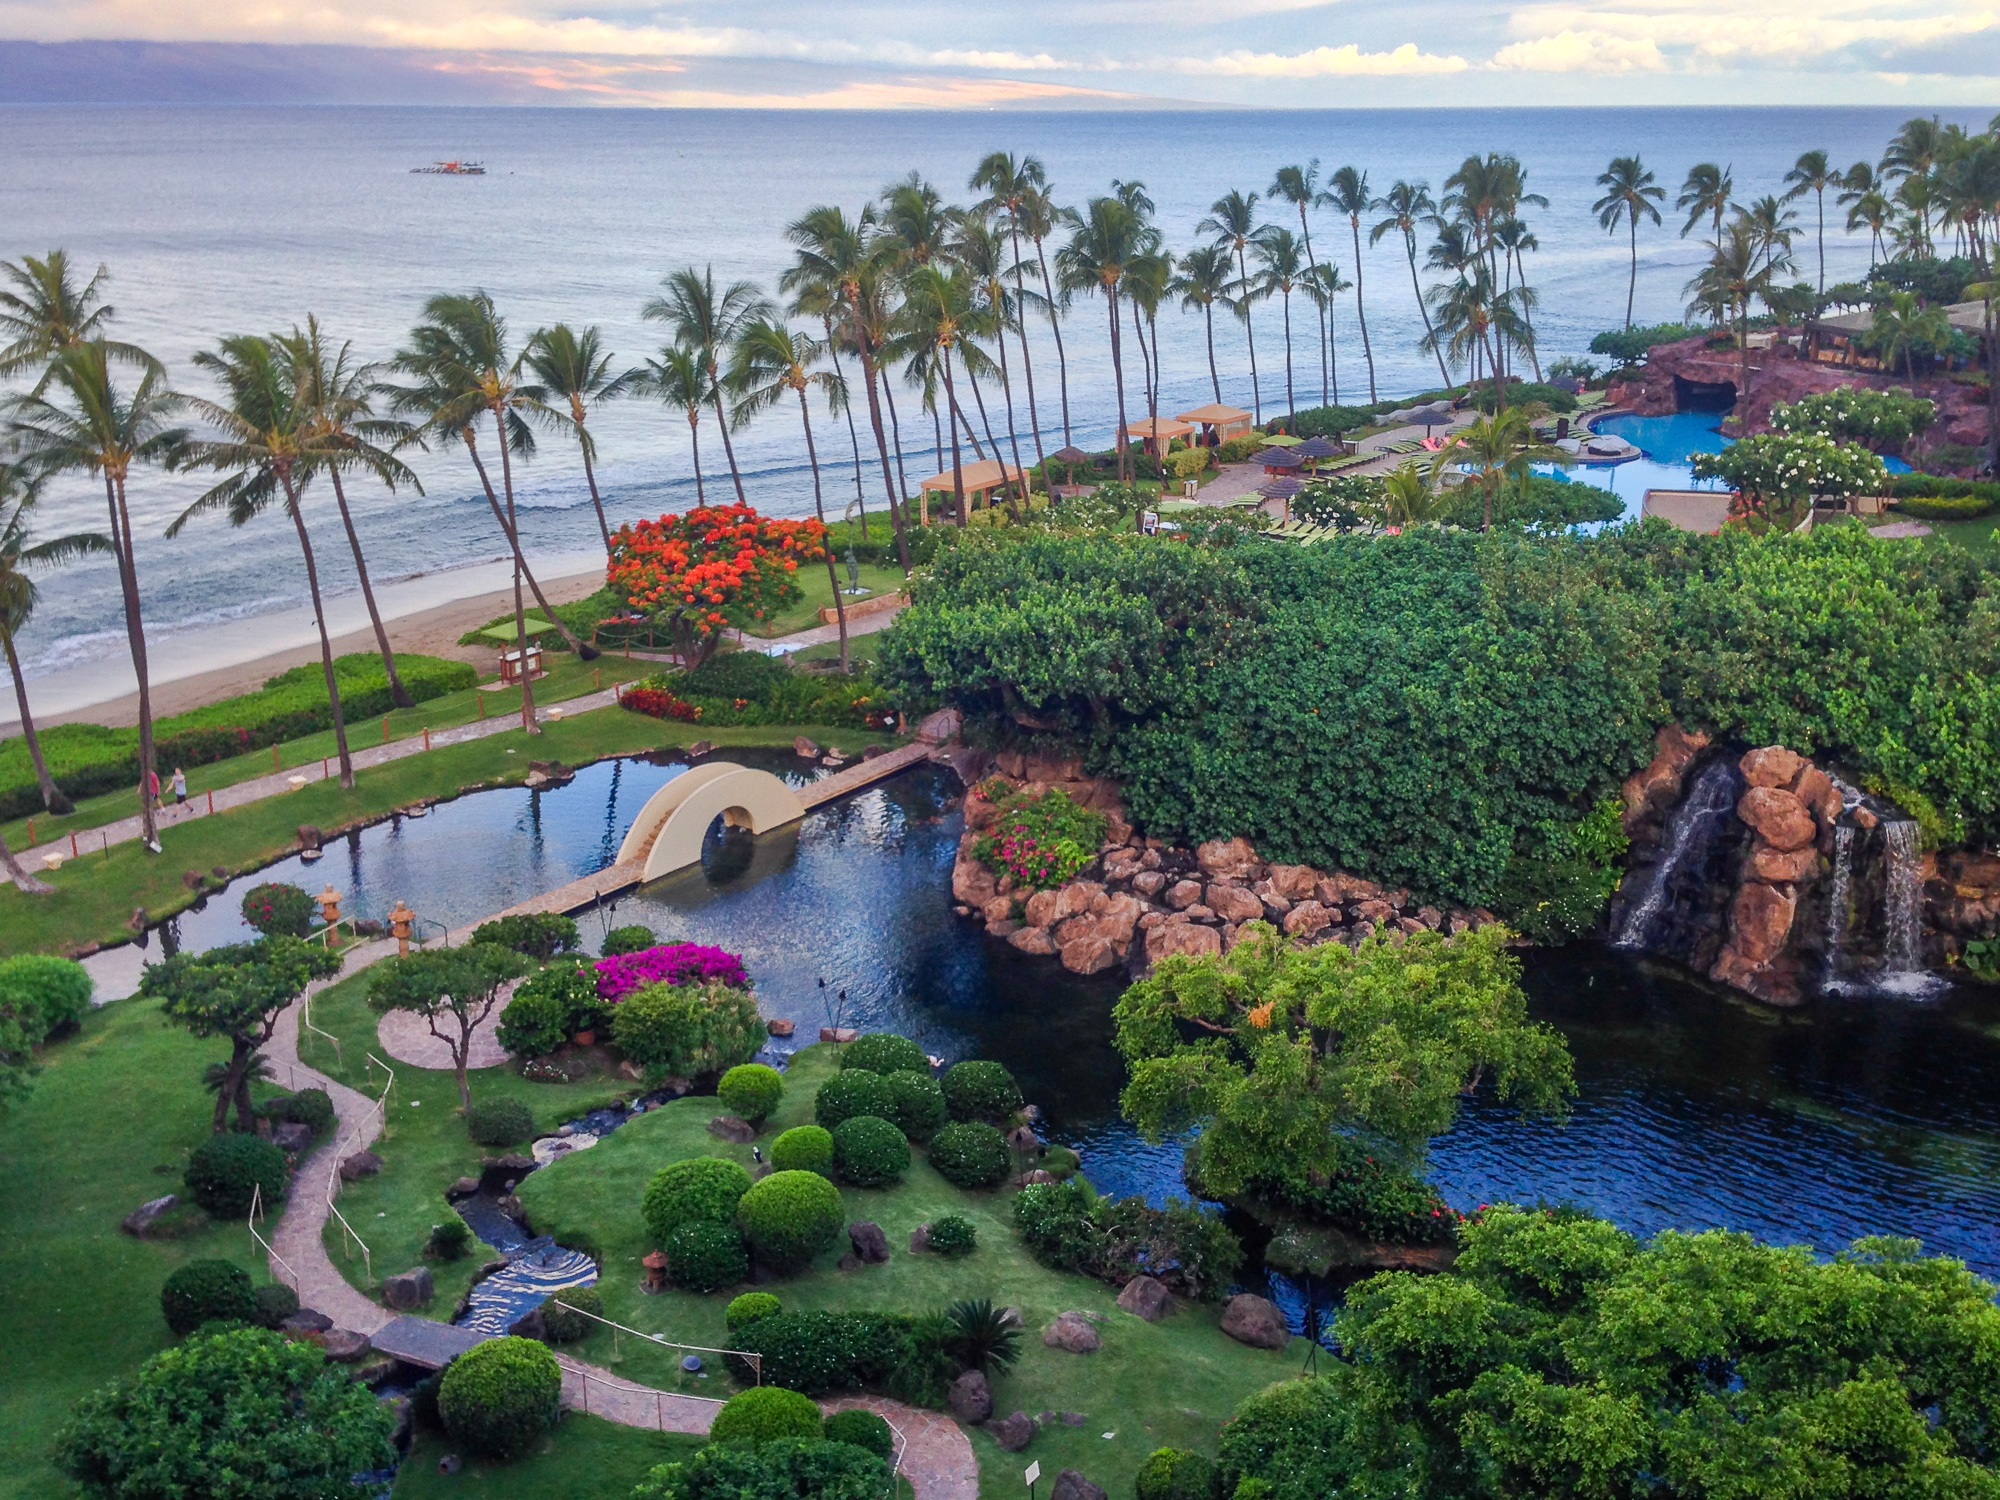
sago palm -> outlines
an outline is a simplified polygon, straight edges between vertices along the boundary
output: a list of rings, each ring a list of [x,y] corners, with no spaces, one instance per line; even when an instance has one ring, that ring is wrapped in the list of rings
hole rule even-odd
[[[611,546],[608,521],[594,473],[595,441],[586,424],[591,405],[617,397],[623,390],[623,377],[612,373],[613,355],[603,347],[602,333],[594,324],[579,331],[562,322],[536,331],[525,346],[525,364],[545,392],[548,408],[544,418],[573,432],[579,445],[587,483],[607,555]]]

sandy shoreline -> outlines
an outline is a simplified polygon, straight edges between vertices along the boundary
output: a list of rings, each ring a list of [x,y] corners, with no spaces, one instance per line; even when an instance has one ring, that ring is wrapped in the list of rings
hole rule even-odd
[[[512,609],[512,587],[466,596],[384,621],[394,650],[419,653],[473,662],[485,676],[497,668],[497,648],[459,646],[459,637]],[[315,641],[153,685],[152,696],[155,717],[166,717],[260,688],[269,677],[294,666],[319,660],[319,649]],[[125,728],[137,722],[137,692],[92,704],[44,714],[35,702],[38,696],[61,680],[59,675],[29,683],[30,701],[38,726],[80,721]],[[539,580],[552,606],[586,597],[603,585],[602,569]],[[372,626],[334,637],[335,655],[376,650]],[[19,732],[11,691],[6,695],[0,731]],[[536,609],[530,595],[527,607]]]

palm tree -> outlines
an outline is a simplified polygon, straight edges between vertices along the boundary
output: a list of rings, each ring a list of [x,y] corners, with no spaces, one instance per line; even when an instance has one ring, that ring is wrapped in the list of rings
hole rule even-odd
[[[1391,232],[1400,233],[1404,240],[1414,295],[1428,336],[1432,331],[1429,313],[1418,278],[1416,258],[1418,224],[1438,222],[1438,210],[1426,182],[1399,180],[1377,201],[1377,209],[1386,211],[1387,216],[1374,225],[1370,232],[1370,244],[1375,244]],[[1441,353],[1436,350],[1441,383],[1447,387],[1452,383]]]
[[[1535,463],[1559,463],[1570,457],[1561,450],[1538,442],[1530,409],[1517,406],[1474,421],[1454,434],[1438,458],[1439,465],[1457,465],[1469,471],[1468,481],[1481,489],[1483,504],[1482,531],[1493,529],[1495,495],[1510,480],[1518,482],[1530,474]]]
[[[101,343],[109,357],[122,363],[159,368],[152,356],[137,346],[108,339],[105,330],[115,315],[115,309],[103,301],[103,288],[110,274],[101,264],[86,284],[76,285],[65,250],[55,249],[42,258],[25,257],[19,262],[0,262],[0,328],[0,376],[14,375],[33,365],[44,364],[58,352],[94,342]]]
[[[1979,300],[1983,306],[1981,353],[1988,377],[1987,418],[1988,469],[2000,473],[2000,329],[1996,329],[1995,303],[2000,297],[2000,281],[1988,280],[1966,286],[1961,295],[1968,300]]]
[[[1255,236],[1255,245],[1260,263],[1257,291],[1263,297],[1277,296],[1281,300],[1286,358],[1288,432],[1296,428],[1296,416],[1289,306],[1290,295],[1304,274],[1304,251],[1300,240],[1286,227],[1266,224]]]
[[[1254,209],[1259,195],[1232,190],[1212,205],[1210,215],[1196,226],[1196,232],[1210,234],[1234,252],[1238,269],[1237,294],[1244,299],[1240,305],[1240,314],[1244,322],[1253,384],[1253,409],[1256,422],[1261,425],[1261,388],[1254,341],[1254,329],[1249,312],[1250,303],[1247,297],[1250,285],[1246,254],[1247,247],[1256,230]]]
[[[843,340],[854,342],[854,330],[849,299],[852,271],[867,255],[866,234],[874,219],[865,209],[859,223],[851,223],[839,207],[821,206],[786,228],[795,248],[794,264],[780,275],[779,291],[792,293],[794,314],[820,319],[836,377],[846,384],[839,351]],[[862,462],[852,400],[841,402],[849,431],[857,509],[863,541],[869,537]],[[893,509],[895,497],[891,482],[888,495]],[[882,471],[888,480],[886,458]]]
[[[1728,237],[1715,251],[1708,266],[1686,284],[1685,293],[1691,298],[1690,313],[1697,308],[1730,310],[1737,318],[1740,361],[1738,408],[1747,409],[1749,393],[1749,353],[1747,325],[1751,301],[1763,296],[1774,284],[1777,273],[1793,269],[1789,253],[1767,252],[1746,220],[1739,219],[1730,225]]]
[[[985,190],[988,196],[975,206],[975,211],[1003,214],[1011,251],[1016,323],[1037,460],[1046,475],[1046,462],[1034,381],[1031,353],[1026,330],[1025,268],[1020,242],[1034,197],[1046,186],[1046,171],[1041,161],[1032,155],[1017,159],[1010,153],[999,151],[989,153],[975,169],[968,182],[969,189]]]
[[[1639,155],[1615,157],[1596,181],[1605,192],[1592,206],[1600,224],[1607,232],[1614,232],[1620,218],[1626,219],[1630,251],[1627,307],[1624,326],[1627,331],[1631,329],[1636,288],[1636,230],[1641,219],[1649,217],[1656,226],[1662,222],[1656,203],[1664,200],[1665,191],[1657,185],[1654,173],[1645,168]]]
[[[1882,253],[1884,230],[1894,214],[1894,206],[1881,187],[1872,166],[1863,160],[1851,166],[1841,180],[1837,203],[1850,206],[1845,228],[1850,232],[1866,226],[1871,234],[1871,271]]]
[[[1174,262],[1170,253],[1156,249],[1138,256],[1128,265],[1124,286],[1133,311],[1135,330],[1150,330],[1150,341],[1141,335],[1142,355],[1149,361],[1150,371],[1146,386],[1148,413],[1153,432],[1157,433],[1161,351],[1157,330],[1158,309],[1167,296],[1173,280]],[[1164,461],[1166,451],[1156,440],[1159,456]]]
[[[960,528],[969,525],[968,502],[963,483],[959,430],[962,423],[970,431],[957,400],[952,356],[966,344],[968,325],[976,318],[971,282],[961,270],[926,264],[913,267],[905,280],[898,349],[910,353],[921,368],[934,368],[942,379],[947,406],[945,417],[952,460],[955,521]]]
[[[1317,263],[1301,281],[1301,289],[1322,312],[1327,335],[1325,352],[1330,367],[1332,403],[1339,404],[1336,312],[1340,295],[1354,288],[1352,282],[1345,279],[1336,263],[1329,261]]]
[[[336,350],[323,334],[315,316],[309,315],[304,329],[296,328],[284,338],[285,356],[298,384],[298,402],[308,413],[317,438],[307,446],[312,468],[327,474],[355,564],[360,592],[370,619],[394,703],[403,708],[414,707],[414,699],[403,684],[376,600],[361,543],[344,491],[343,470],[353,468],[373,475],[391,490],[406,482],[422,495],[423,488],[416,475],[389,450],[410,439],[409,424],[376,414],[373,404],[380,390],[376,367],[352,363],[350,342],[342,342]]]
[[[1687,211],[1687,219],[1680,233],[1684,239],[1704,220],[1711,222],[1715,236],[1714,247],[1720,250],[1722,239],[1722,223],[1733,189],[1732,169],[1702,162],[1690,169],[1675,203],[1675,209]]]
[[[1827,151],[1814,149],[1802,153],[1791,170],[1785,174],[1784,181],[1791,185],[1785,196],[1789,200],[1796,199],[1811,191],[1816,197],[1818,256],[1818,277],[1816,290],[1823,294],[1825,289],[1824,231],[1824,193],[1830,187],[1841,187],[1844,183],[1844,175],[1833,168]]]
[[[1363,341],[1365,359],[1369,374],[1370,403],[1379,401],[1371,344],[1366,323],[1360,231],[1360,217],[1378,206],[1370,196],[1366,172],[1344,165],[1333,173],[1321,201],[1348,217],[1352,234],[1356,269],[1354,281],[1358,323]]]
[[[774,310],[754,284],[740,279],[718,292],[711,265],[698,271],[691,267],[670,274],[662,283],[664,295],[651,298],[641,309],[642,318],[668,323],[675,343],[697,354],[707,372],[711,395],[738,503],[748,504],[730,436],[731,428],[723,407],[720,374],[722,356],[745,326],[771,315]]]
[[[1901,181],[1906,188],[1910,182],[1924,180],[1949,149],[1952,128],[1943,126],[1936,115],[1928,118],[1918,117],[1907,120],[1888,144],[1878,170],[1882,177]],[[1929,238],[1928,203],[1919,208],[1923,240]]]
[[[1007,285],[1010,263],[999,231],[982,215],[967,214],[960,220],[957,234],[950,247],[951,258],[973,277],[981,307],[980,332],[991,336],[999,353],[999,367],[1005,410],[1007,434],[1016,470],[1023,474],[1023,489],[1032,494],[1019,442],[1012,392],[1007,333],[1016,326],[1019,308]]]
[[[1064,295],[1102,294],[1106,300],[1120,433],[1129,431],[1124,395],[1119,306],[1121,288],[1129,263],[1153,249],[1153,237],[1125,202],[1112,195],[1090,199],[1068,242],[1056,252],[1056,269]],[[1131,481],[1129,446],[1119,443],[1119,480]]]
[[[298,381],[282,345],[262,336],[238,335],[221,340],[216,351],[197,352],[194,364],[216,377],[226,396],[224,403],[190,397],[187,404],[220,433],[220,437],[188,439],[173,456],[175,467],[226,470],[231,475],[205,492],[168,527],[167,536],[174,537],[199,513],[224,508],[233,527],[245,525],[273,501],[280,501],[293,524],[303,556],[319,637],[343,789],[353,790],[354,775],[315,556],[301,506],[301,485],[311,470],[310,450],[320,439],[312,423],[312,409],[301,402]]]
[[[1021,195],[1019,215],[1020,231],[1033,243],[1042,283],[1042,292],[1038,300],[1047,313],[1057,353],[1060,392],[1065,446],[1073,443],[1067,383],[1066,355],[1061,332],[1061,303],[1056,295],[1046,249],[1046,240],[1059,227],[1073,223],[1076,218],[1072,211],[1057,205],[1047,182],[1040,182]]]
[[[1278,169],[1266,196],[1271,202],[1284,201],[1292,203],[1298,212],[1305,254],[1307,279],[1315,279],[1318,265],[1311,242],[1308,209],[1318,201],[1318,158],[1313,158],[1305,167],[1287,166]],[[1330,383],[1328,304],[1318,303],[1322,372],[1322,406],[1331,402]]]
[[[634,393],[654,397],[670,410],[684,414],[689,430],[698,507],[706,507],[704,480],[700,464],[698,431],[701,409],[712,399],[712,384],[707,366],[698,352],[670,343],[629,373],[629,387]]]
[[[1231,269],[1229,249],[1217,243],[1197,246],[1180,257],[1177,274],[1169,286],[1169,292],[1179,295],[1183,309],[1200,311],[1203,315],[1209,368],[1215,402],[1221,404],[1221,395],[1214,351],[1213,326],[1213,309],[1218,302],[1227,303]]]
[[[118,566],[127,637],[138,687],[139,777],[142,841],[155,852],[159,851],[154,812],[154,745],[149,673],[127,487],[133,464],[163,461],[183,443],[186,434],[171,421],[182,410],[183,399],[168,388],[161,366],[149,356],[135,360],[138,375],[129,392],[120,390],[111,373],[114,350],[95,340],[54,352],[38,387],[5,402],[9,434],[33,473],[80,472],[100,476],[105,487],[112,546]]]
[[[1747,206],[1740,206],[1735,210],[1737,222],[1746,227],[1754,242],[1767,259],[1780,250],[1790,253],[1795,236],[1796,214],[1785,207],[1776,196],[1767,195]]]
[[[1469,260],[1455,281],[1434,285],[1429,293],[1435,315],[1432,333],[1425,341],[1426,352],[1433,352],[1443,344],[1452,360],[1466,362],[1470,379],[1477,379],[1475,364],[1483,362],[1491,377],[1496,406],[1503,410],[1505,399],[1497,350],[1502,340],[1531,345],[1533,333],[1526,327],[1516,304],[1520,292],[1499,290],[1484,259]]]
[[[1529,355],[1537,383],[1542,379],[1532,321],[1532,311],[1539,303],[1538,293],[1527,284],[1524,253],[1539,249],[1539,241],[1520,218],[1510,215],[1495,223],[1493,230],[1493,241],[1509,274],[1508,284],[1527,336],[1525,342],[1509,339],[1509,346],[1523,348]]]
[[[1914,355],[1920,351],[1938,353],[1948,346],[1951,330],[1948,316],[1942,308],[1924,305],[1916,292],[1894,290],[1883,304],[1875,308],[1868,343],[1886,368],[1892,370],[1899,358],[1904,362],[1906,376],[1914,379]]]
[[[1408,460],[1382,477],[1382,514],[1385,525],[1396,530],[1427,524],[1436,518],[1441,508],[1435,465],[1428,472],[1414,460]]]
[[[813,480],[816,514],[823,528],[826,523],[822,483],[810,418],[809,391],[816,388],[832,403],[845,400],[844,383],[837,374],[812,369],[828,351],[825,344],[803,333],[794,333],[772,319],[757,319],[742,330],[732,347],[728,384],[736,394],[735,417],[740,424],[781,402],[789,392],[797,397]],[[831,545],[822,548],[838,626],[840,671],[845,676],[850,670],[846,616]]]
[[[19,632],[26,626],[38,601],[38,590],[30,571],[39,567],[54,567],[89,553],[112,552],[110,539],[99,533],[77,533],[36,543],[29,541],[33,511],[41,481],[18,464],[0,464],[0,640],[11,674],[23,734],[46,810],[57,816],[73,812],[73,804],[57,786],[47,766],[30,707],[16,643]]]
[[[603,348],[602,332],[594,324],[579,332],[563,322],[531,334],[524,352],[524,364],[535,376],[551,406],[543,420],[572,429],[578,442],[588,486],[607,554],[611,548],[608,523],[594,472],[595,442],[586,425],[590,403],[611,399],[623,393],[623,377],[611,374],[612,354]]]

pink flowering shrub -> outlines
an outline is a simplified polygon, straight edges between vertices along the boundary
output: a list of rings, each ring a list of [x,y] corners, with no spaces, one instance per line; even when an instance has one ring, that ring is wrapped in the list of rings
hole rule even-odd
[[[1077,877],[1094,859],[1108,828],[1108,818],[1077,804],[1062,790],[1050,790],[1040,795],[1017,794],[1000,801],[998,818],[989,833],[974,843],[972,855],[996,874],[1011,876],[1017,888],[1052,889]]]
[[[614,1004],[640,989],[659,984],[679,986],[715,983],[738,988],[748,987],[749,980],[740,957],[717,947],[694,944],[669,944],[600,959],[595,963],[598,996]]]

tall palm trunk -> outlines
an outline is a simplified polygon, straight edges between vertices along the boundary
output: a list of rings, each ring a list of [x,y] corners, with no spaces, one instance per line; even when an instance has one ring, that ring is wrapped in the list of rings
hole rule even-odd
[[[1254,340],[1254,326],[1248,294],[1249,286],[1243,240],[1238,239],[1237,246],[1239,265],[1239,283],[1246,295],[1243,307],[1243,314],[1250,365],[1253,382],[1253,410],[1256,423],[1261,426],[1261,389]]]
[[[606,515],[594,472],[590,446],[584,434],[585,412],[582,400],[573,394],[570,399],[573,419],[577,428],[582,459],[589,491],[607,554],[611,552],[611,541]]]
[[[1818,272],[1817,292],[1823,295],[1825,289],[1824,230],[1824,188],[1816,191],[1817,207]],[[1976,236],[1977,228],[1975,219],[1974,230]]]
[[[952,464],[955,522],[961,529],[969,525],[968,509],[962,475],[962,458],[958,435],[958,426],[956,420],[949,420],[946,424],[949,430]],[[952,379],[949,355],[948,350],[942,362],[949,414],[953,418],[957,417],[957,407]]]
[[[1060,319],[1053,293],[1052,282],[1042,240],[1038,238],[1035,242],[1052,332],[1057,350],[1065,446],[1073,445],[1065,352],[1060,327]]]
[[[865,542],[869,538],[863,486],[862,463],[858,440],[858,429],[854,419],[852,403],[850,398],[846,403],[845,414],[850,433],[854,480],[862,537]],[[831,357],[835,373],[842,389],[846,389],[845,377],[830,315],[823,319],[827,340],[827,347]]]
[[[22,670],[18,658],[15,640],[11,631],[0,627],[0,647],[4,650],[12,678],[23,734],[36,775],[45,808],[53,815],[63,815],[74,811],[73,804],[56,785],[49,771],[31,713]]]
[[[698,426],[699,416],[698,408],[691,408],[688,413],[692,458],[692,464],[697,485],[697,505],[706,508],[705,487],[699,454]]]
[[[355,562],[360,589],[376,638],[394,703],[399,708],[413,708],[415,700],[401,681],[385,626],[376,603],[358,534],[346,501],[338,467],[329,469],[337,507]]]
[[[336,677],[331,638],[326,621],[325,610],[317,572],[315,556],[303,518],[298,493],[287,471],[280,476],[305,563],[310,597],[313,605],[322,652],[323,672],[328,693],[340,770],[340,784],[346,791],[355,787],[355,777]]]
[[[106,469],[105,482],[130,653],[136,676],[139,717],[139,782],[142,843],[157,850],[157,833],[152,783],[155,771],[154,738],[149,669],[123,473]]]
[[[876,442],[900,564],[906,578],[910,570],[908,543],[905,531],[905,518],[891,473],[889,451],[884,428],[875,367],[871,350],[863,341],[858,350],[867,387],[872,432]]]
[[[1627,333],[1631,330],[1636,286],[1636,208],[1627,215],[1630,246],[1630,260],[1628,278],[1628,300],[1624,326]]]
[[[501,447],[508,502],[504,508],[477,451],[473,429],[468,425],[462,433],[489,504],[509,544],[515,565],[535,598],[544,618],[548,619],[582,660],[591,660],[601,654],[596,648],[582,643],[549,604],[525,558],[514,522],[510,464],[503,435]],[[495,412],[496,425],[501,420]]]
[[[1026,333],[1025,304],[1017,302],[1016,332],[1020,342],[1034,447],[1037,454],[1037,465],[1043,473],[1045,486],[1047,482],[1046,458],[1040,426],[1029,345]],[[1010,220],[1010,242],[1015,263],[1017,290],[1020,282],[1019,230]],[[1004,345],[1004,329],[1002,339]]]
[[[831,547],[822,547],[838,625],[840,671],[844,676],[850,672],[849,641],[845,609]],[[823,528],[826,524],[821,477],[810,419],[806,389],[802,385],[796,388],[800,403],[802,423],[814,485],[816,515]]]
[[[511,458],[507,447],[505,429],[500,413],[496,410],[493,414],[502,465],[506,502],[506,525],[514,551],[515,571],[513,586],[517,649],[519,653],[523,728],[531,736],[541,732],[535,715],[522,591],[522,578],[527,568],[519,545],[514,490],[511,475]],[[538,589],[535,597],[542,602]],[[545,618],[554,618],[551,611]]]
[[[1221,399],[1214,346],[1212,311],[1212,301],[1203,304],[1208,362],[1211,374],[1212,389],[1215,402],[1221,404]]]
[[[1149,417],[1152,412],[1152,397],[1153,383],[1151,357],[1137,300],[1131,304],[1136,340],[1141,357],[1142,395],[1148,402]],[[1153,442],[1158,457],[1156,436],[1149,436],[1148,441]],[[1156,424],[1152,433],[1157,433]]]
[[[1328,350],[1331,345],[1327,317],[1327,307],[1322,303],[1316,303],[1320,328],[1320,352],[1322,367],[1322,405],[1327,405],[1330,399],[1328,384],[1329,378]],[[1308,260],[1309,273],[1317,282],[1317,266],[1310,236],[1309,222],[1305,204],[1301,202],[1298,206],[1302,229],[1302,236]]]
[[[731,440],[728,418],[724,410],[716,363],[710,359],[708,366],[713,403],[738,503],[747,507],[747,498]]]
[[[1372,349],[1366,321],[1363,285],[1364,279],[1359,232],[1359,215],[1351,215],[1350,220],[1355,256],[1356,271],[1354,281],[1357,305],[1357,316],[1364,347],[1364,356],[1369,374],[1370,404],[1379,402],[1375,369],[1372,357]]]
[[[1292,337],[1289,320],[1289,291],[1284,291],[1281,295],[1286,362],[1286,375],[1288,408],[1287,431],[1296,436],[1296,407],[1293,376],[1293,354]]]
[[[988,414],[983,401],[983,394],[976,377],[968,363],[967,376],[968,384],[974,396],[975,408],[981,418],[981,430],[985,433],[987,445],[991,448],[995,462],[1001,462],[1001,451]],[[975,450],[982,459],[984,455],[979,449],[975,439]]]
[[[1513,264],[1524,294],[1522,304],[1522,320],[1527,336],[1526,346],[1536,383],[1541,383],[1543,378],[1539,363],[1538,342],[1536,338],[1528,305],[1528,286],[1525,270],[1525,262],[1517,246],[1512,252]]]
[[[1111,348],[1114,367],[1114,385],[1116,394],[1120,439],[1118,445],[1118,472],[1120,481],[1129,483],[1131,479],[1128,427],[1122,365],[1122,348],[1117,291],[1114,285],[1106,288],[1109,317]]]
[[[1449,389],[1453,383],[1439,346],[1423,295],[1417,271],[1414,234],[1406,233],[1406,251],[1414,295],[1426,330],[1427,338],[1437,362],[1443,387]]]
[[[1006,331],[1003,325],[997,340],[999,350],[1007,430],[1016,469],[1021,475],[1021,488],[1024,500],[1031,500],[1032,492],[1018,439],[1015,410],[1012,397],[1010,372],[1006,344]]]

